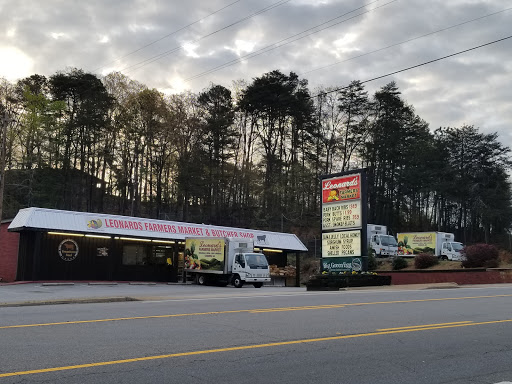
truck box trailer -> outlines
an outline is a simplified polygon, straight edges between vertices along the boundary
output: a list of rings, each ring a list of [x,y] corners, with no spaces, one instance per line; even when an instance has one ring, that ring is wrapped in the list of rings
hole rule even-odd
[[[462,243],[454,241],[454,233],[436,232],[406,232],[406,233],[397,233],[398,247],[398,254],[404,256],[413,256],[422,253],[429,253],[433,254],[442,260],[451,260],[458,261],[463,259],[461,252],[464,247]]]
[[[261,253],[254,252],[254,244],[252,239],[239,238],[195,237],[190,237],[185,239],[185,245],[184,266],[185,272],[194,276],[196,282],[201,285],[211,283],[223,285],[233,284],[235,287],[240,288],[246,283],[252,283],[254,287],[259,288],[266,282],[271,282],[269,265],[265,255]]]

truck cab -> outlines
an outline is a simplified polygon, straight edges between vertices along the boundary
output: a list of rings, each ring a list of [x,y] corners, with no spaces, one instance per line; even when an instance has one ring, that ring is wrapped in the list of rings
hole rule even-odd
[[[442,260],[448,260],[459,261],[463,259],[462,253],[461,252],[464,247],[462,243],[458,242],[450,241],[446,241],[448,242],[443,242],[441,248],[441,253],[439,257]]]
[[[392,235],[388,235],[387,227],[383,225],[368,224],[367,227],[368,245],[369,249],[373,249],[374,252],[377,257],[396,256],[398,252],[398,244],[396,240]]]
[[[380,257],[385,256],[396,256],[397,254],[398,244],[396,240],[393,236],[389,235],[376,234],[371,236],[370,244],[371,248],[375,251],[376,256]]]
[[[268,261],[264,255],[260,253],[236,253],[233,262],[232,271],[233,275],[232,282],[235,287],[242,287],[244,283],[252,283],[256,288],[260,288],[264,282],[270,282],[270,273]]]

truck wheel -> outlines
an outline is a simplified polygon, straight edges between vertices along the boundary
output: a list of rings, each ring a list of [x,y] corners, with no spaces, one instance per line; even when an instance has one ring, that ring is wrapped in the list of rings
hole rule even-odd
[[[263,284],[262,282],[257,282],[253,283],[253,286],[256,288],[260,288],[264,285]]]
[[[243,279],[242,281],[239,275],[235,275],[233,279],[233,286],[237,288],[241,288],[244,284],[244,283]]]
[[[205,276],[201,275],[198,275],[197,282],[200,285],[205,285],[206,281],[206,280]]]
[[[446,261],[448,260],[448,257],[446,255],[442,255],[444,256],[441,256],[441,260]]]

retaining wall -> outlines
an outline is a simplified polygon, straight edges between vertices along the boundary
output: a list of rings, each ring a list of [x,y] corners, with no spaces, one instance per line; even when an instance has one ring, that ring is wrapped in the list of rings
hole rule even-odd
[[[477,284],[512,283],[512,269],[462,269],[458,270],[426,270],[404,271],[400,271],[378,272],[379,275],[387,276],[391,276],[391,285],[416,284],[438,283],[449,282],[454,282],[460,285]]]

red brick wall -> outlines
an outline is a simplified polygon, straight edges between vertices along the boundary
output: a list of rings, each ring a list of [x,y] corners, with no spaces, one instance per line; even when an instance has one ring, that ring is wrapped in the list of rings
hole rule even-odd
[[[462,270],[452,271],[438,271],[410,272],[406,271],[402,272],[379,272],[378,275],[392,276],[391,285],[414,284],[439,283],[448,282],[454,282],[460,285],[469,284],[483,284],[506,283],[512,283],[512,269],[495,269],[493,270],[463,271]]]
[[[6,232],[10,222],[4,222],[0,224],[0,274],[1,282],[11,282],[16,280],[19,239],[19,234],[15,232]]]

